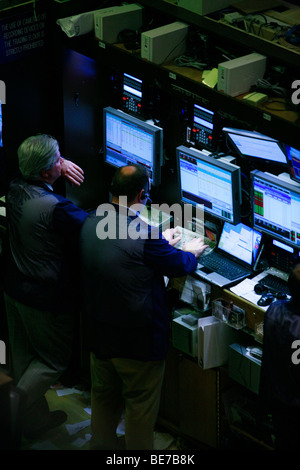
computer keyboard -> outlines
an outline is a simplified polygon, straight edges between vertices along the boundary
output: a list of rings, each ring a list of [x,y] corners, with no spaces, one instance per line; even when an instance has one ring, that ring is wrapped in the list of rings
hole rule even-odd
[[[277,276],[271,274],[267,274],[266,276],[259,281],[259,283],[265,286],[271,290],[276,293],[281,293],[285,294],[290,295],[290,292],[286,281]]]
[[[222,256],[212,252],[209,256],[201,257],[201,262],[200,266],[205,266],[205,267],[217,272],[221,275],[231,280],[238,278],[248,272],[248,271],[237,265],[232,263]]]

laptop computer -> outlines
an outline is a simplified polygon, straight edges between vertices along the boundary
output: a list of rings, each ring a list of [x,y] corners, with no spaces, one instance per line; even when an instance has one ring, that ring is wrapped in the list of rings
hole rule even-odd
[[[220,287],[227,287],[251,275],[254,271],[260,250],[261,246],[262,234],[256,230],[241,223],[235,226],[225,221],[223,226],[221,235],[217,246],[212,252],[205,256],[205,253],[199,258],[197,270],[194,272],[202,279]]]

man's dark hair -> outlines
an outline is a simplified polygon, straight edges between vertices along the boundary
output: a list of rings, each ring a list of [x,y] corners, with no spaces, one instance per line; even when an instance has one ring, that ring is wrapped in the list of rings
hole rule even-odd
[[[289,277],[288,281],[288,285],[290,292],[292,298],[300,301],[300,264],[297,264],[293,269]]]
[[[136,168],[132,173],[127,173],[123,171],[125,167],[121,167],[116,170],[111,186],[111,191],[112,195],[117,197],[122,196],[126,196],[129,202],[133,201],[137,194],[144,188],[146,194],[149,190],[149,174],[147,169],[141,165],[133,164],[128,166]]]

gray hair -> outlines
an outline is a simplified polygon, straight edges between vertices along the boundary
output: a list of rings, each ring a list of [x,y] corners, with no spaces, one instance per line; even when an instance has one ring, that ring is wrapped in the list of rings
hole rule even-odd
[[[49,170],[56,161],[59,150],[58,142],[51,136],[44,134],[37,134],[39,135],[32,136],[24,140],[18,149],[18,156],[19,168],[22,174],[25,179],[40,179],[42,169]]]

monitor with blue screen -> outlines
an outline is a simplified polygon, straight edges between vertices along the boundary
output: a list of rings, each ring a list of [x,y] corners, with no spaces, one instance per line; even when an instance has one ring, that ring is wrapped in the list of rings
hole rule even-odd
[[[163,160],[163,129],[124,112],[110,107],[103,109],[104,143],[104,161],[110,165],[115,167],[119,167],[131,164],[140,164],[146,167],[149,172],[151,182],[154,186],[160,184],[161,168]]]
[[[177,159],[179,183],[181,201],[184,203],[189,203],[195,206],[200,205],[204,205],[204,212],[224,221],[230,222],[235,225],[240,222],[240,201],[241,189],[240,168],[233,164],[216,159],[200,151],[183,146],[179,146],[176,150],[177,154]]]
[[[251,173],[253,220],[253,227],[268,235],[295,247],[300,247],[300,185],[281,179],[277,176],[256,170]]]
[[[223,132],[228,136],[238,154],[242,157],[246,157],[257,158],[274,163],[286,165],[286,156],[279,142],[279,141],[258,132],[232,128],[223,128]]]

